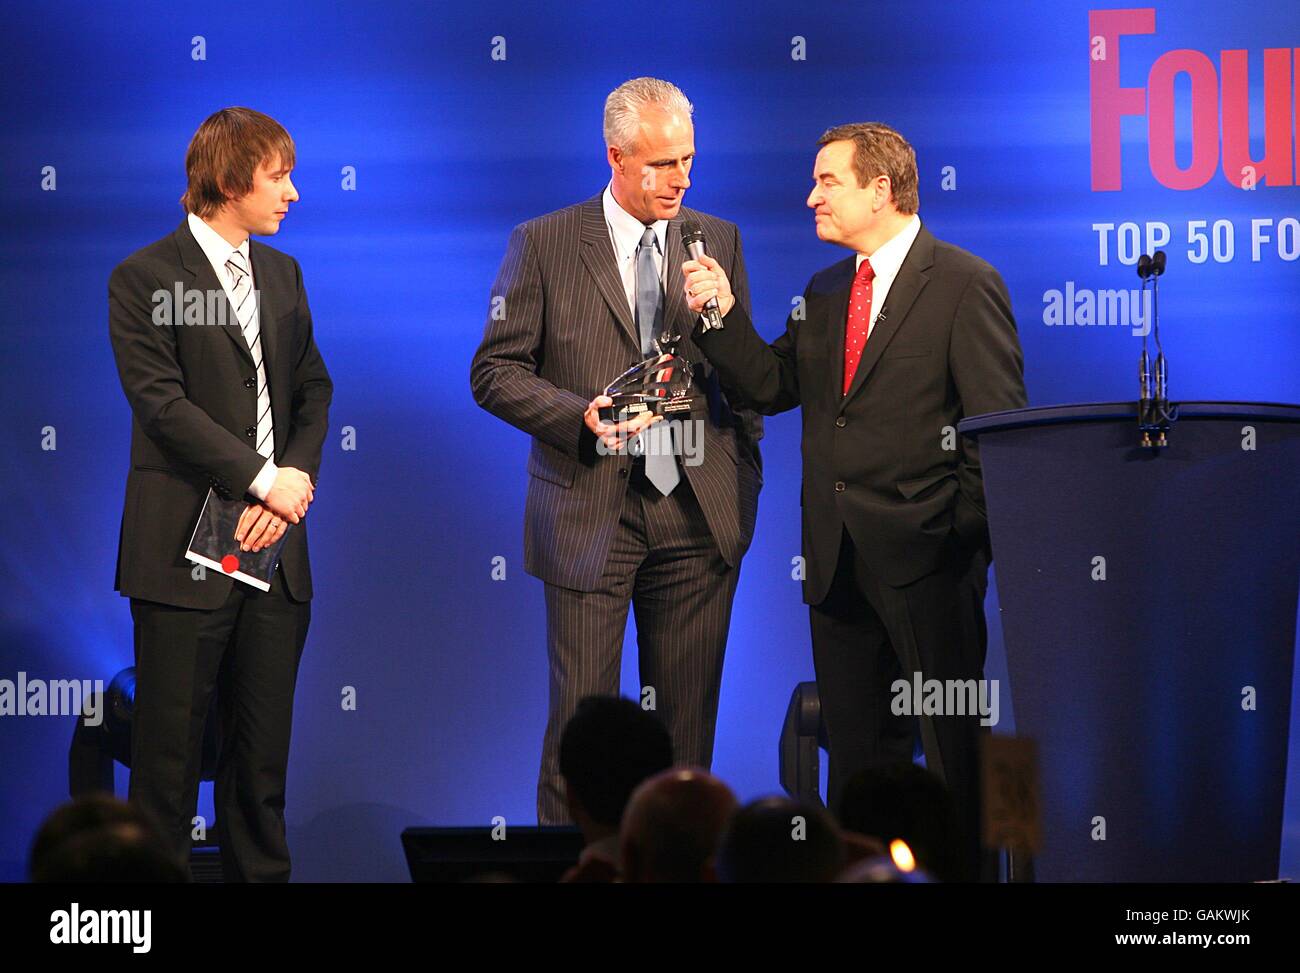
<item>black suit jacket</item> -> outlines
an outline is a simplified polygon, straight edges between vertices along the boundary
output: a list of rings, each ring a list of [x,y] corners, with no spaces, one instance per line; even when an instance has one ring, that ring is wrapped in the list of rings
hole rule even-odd
[[[492,294],[492,308],[471,369],[471,384],[477,404],[532,436],[524,540],[525,570],[547,582],[575,590],[592,591],[603,570],[620,515],[632,460],[628,455],[598,455],[595,438],[582,421],[587,404],[613,379],[641,359],[640,341],[616,262],[600,196],[526,222],[514,228]],[[716,375],[689,336],[694,322],[679,285],[681,264],[687,259],[681,240],[681,221],[692,220],[704,231],[709,252],[723,265],[737,290],[738,304],[748,307],[748,290],[738,230],[732,223],[683,207],[666,229],[666,319],[683,338],[677,351],[695,364],[695,384],[704,435],[701,464],[682,467],[727,564],[737,565],[751,541],[761,480],[761,417],[733,408],[720,388]]]
[[[224,603],[234,581],[211,569],[202,581],[194,580],[184,554],[209,485],[224,499],[242,498],[266,460],[255,450],[257,392],[255,364],[215,272],[184,220],[175,232],[131,255],[114,269],[109,281],[109,333],[121,383],[133,414],[131,457],[120,534],[115,588],[125,596],[182,607],[212,609]],[[333,385],[316,345],[300,267],[293,257],[250,240],[250,262],[260,298],[261,341],[272,406],[276,465],[298,467],[317,480]],[[175,287],[215,294],[225,313],[222,325],[206,314],[202,324],[154,324],[154,294],[165,290],[175,299]],[[290,528],[281,559],[283,579],[289,596],[301,602],[312,598],[306,519]]]
[[[978,445],[954,433],[958,421],[966,416],[1022,407],[1026,404],[1021,351],[1006,288],[995,269],[972,254],[938,240],[922,226],[889,291],[884,311],[872,330],[848,394],[842,396],[844,344],[848,301],[857,261],[851,256],[814,275],[804,292],[803,313],[793,311],[784,334],[769,346],[756,332],[740,302],[724,319],[724,329],[696,337],[727,386],[735,389],[757,410],[770,415],[802,405],[804,599],[811,605],[824,600],[834,575],[844,527],[874,572],[888,584],[902,586],[940,567],[952,532],[974,547],[988,542]]]

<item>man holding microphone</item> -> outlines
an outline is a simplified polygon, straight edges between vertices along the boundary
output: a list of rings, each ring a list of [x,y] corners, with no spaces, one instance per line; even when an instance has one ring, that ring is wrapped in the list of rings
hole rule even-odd
[[[837,811],[844,784],[854,773],[872,764],[911,761],[916,726],[892,707],[896,679],[981,680],[987,642],[983,606],[990,554],[977,445],[956,435],[956,424],[967,416],[1025,406],[1021,350],[1006,288],[996,270],[980,258],[935,238],[920,222],[915,153],[901,134],[882,124],[863,123],[833,127],[820,138],[807,205],[814,211],[817,236],[852,251],[847,258],[813,275],[782,336],[770,345],[758,335],[721,266],[709,257],[683,262],[687,304],[697,315],[716,299],[724,327],[693,336],[723,381],[763,415],[802,407],[804,601],[809,604],[815,669],[830,751],[829,804]],[[978,713],[920,715],[920,729],[928,767],[946,781],[962,814],[969,877],[996,878],[993,861],[979,855]]]
[[[603,125],[610,182],[592,198],[522,223],[514,229],[492,293],[492,312],[470,370],[477,404],[532,437],[524,531],[525,570],[545,582],[549,701],[537,795],[539,824],[568,823],[569,813],[558,758],[561,733],[584,696],[618,694],[621,652],[630,608],[636,621],[642,705],[655,711],[671,734],[675,762],[709,768],[712,758],[724,653],[740,562],[751,539],[761,481],[758,448],[762,419],[730,403],[689,335],[692,318],[675,277],[686,256],[682,229],[688,222],[704,227],[735,283],[736,303],[747,304],[747,286],[737,226],[683,205],[695,162],[693,108],[682,92],[668,81],[645,77],[621,83],[606,99]],[[598,411],[612,402],[599,392],[629,367],[669,349],[695,365],[692,389],[697,403],[686,422],[602,422]],[[696,458],[686,456],[690,439],[701,445]]]

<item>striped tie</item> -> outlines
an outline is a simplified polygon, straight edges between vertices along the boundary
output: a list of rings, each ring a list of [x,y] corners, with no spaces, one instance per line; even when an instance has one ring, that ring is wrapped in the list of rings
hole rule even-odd
[[[267,458],[272,457],[274,450],[273,425],[270,406],[270,395],[263,362],[263,353],[260,338],[260,319],[258,311],[258,297],[252,287],[252,280],[245,257],[239,250],[234,250],[225,265],[232,287],[232,301],[240,327],[255,364],[258,389],[256,406],[258,417],[256,428],[257,452]]]

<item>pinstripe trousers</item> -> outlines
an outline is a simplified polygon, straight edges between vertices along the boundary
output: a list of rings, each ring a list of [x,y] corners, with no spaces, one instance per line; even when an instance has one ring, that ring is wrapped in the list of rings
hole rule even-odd
[[[666,498],[645,479],[642,462],[632,468],[619,523],[602,576],[593,591],[583,592],[547,584],[545,590],[549,668],[549,703],[537,797],[539,823],[546,826],[571,822],[559,769],[559,738],[581,699],[590,695],[615,695],[619,693],[622,649],[629,604],[636,621],[642,706],[651,687],[656,711],[671,735],[675,764],[711,767],[724,652],[739,569],[724,562],[686,477]]]

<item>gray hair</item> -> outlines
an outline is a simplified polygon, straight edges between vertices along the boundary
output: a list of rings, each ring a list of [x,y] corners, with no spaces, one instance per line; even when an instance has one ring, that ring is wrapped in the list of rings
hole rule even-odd
[[[613,145],[628,152],[638,137],[641,111],[648,106],[658,106],[667,111],[683,114],[689,119],[693,112],[693,107],[682,91],[670,82],[650,77],[640,77],[626,81],[613,90],[606,99],[604,113],[604,136],[607,145]]]

